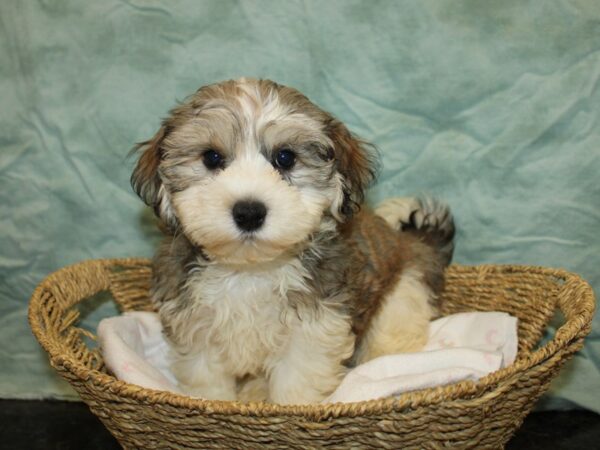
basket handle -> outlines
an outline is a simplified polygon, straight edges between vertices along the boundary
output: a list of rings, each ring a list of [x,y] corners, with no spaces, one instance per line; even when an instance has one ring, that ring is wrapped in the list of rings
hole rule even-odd
[[[147,295],[147,286],[140,285],[144,280],[149,283],[150,277],[150,260],[130,258],[128,259],[88,260],[61,269],[49,275],[37,286],[30,300],[28,315],[30,325],[35,336],[45,349],[49,351],[48,345],[53,341],[52,336],[63,331],[78,319],[78,313],[72,307],[78,303],[102,291],[110,291],[121,310],[139,309],[151,310]],[[119,267],[124,267],[130,270],[135,270],[138,275],[138,287],[137,296],[133,296],[127,290],[119,289]]]
[[[566,272],[562,272],[561,277],[564,281],[557,295],[557,306],[563,314],[565,318],[565,323],[559,327],[555,334],[554,341],[560,345],[564,345],[574,341],[581,341],[581,346],[584,337],[590,333],[591,329],[591,325],[595,311],[595,299],[593,291],[590,285],[578,275]]]
[[[29,304],[28,318],[33,334],[50,356],[53,362],[62,356],[64,348],[59,337],[69,329],[70,339],[75,339],[75,332],[70,331],[70,326],[77,321],[79,314],[77,310],[72,307],[82,300],[109,289],[110,283],[109,274],[107,270],[110,260],[89,260],[65,267],[49,275],[38,285],[33,294]]]

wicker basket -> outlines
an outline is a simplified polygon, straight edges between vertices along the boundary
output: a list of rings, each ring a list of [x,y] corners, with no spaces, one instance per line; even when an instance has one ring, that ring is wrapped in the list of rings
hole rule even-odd
[[[289,406],[271,404],[197,400],[170,393],[146,389],[117,380],[107,372],[98,349],[88,347],[85,337],[91,333],[77,327],[77,304],[96,293],[109,290],[122,310],[151,310],[147,295],[150,277],[149,260],[139,259],[88,261],[62,269],[48,276],[36,289],[30,303],[29,318],[34,334],[49,355],[52,366],[71,383],[81,397],[125,448],[157,449],[204,448],[446,448],[502,448],[518,427],[564,363],[582,347],[584,336],[589,333],[594,310],[594,297],[590,286],[576,275],[564,271],[534,267],[502,266],[451,266],[447,272],[447,285],[443,298],[444,314],[473,310],[495,310],[507,312],[519,318],[519,353],[515,363],[476,382],[466,382],[404,394],[398,397],[348,404]],[[538,348],[544,329],[558,309],[564,316],[564,323],[549,342]]]

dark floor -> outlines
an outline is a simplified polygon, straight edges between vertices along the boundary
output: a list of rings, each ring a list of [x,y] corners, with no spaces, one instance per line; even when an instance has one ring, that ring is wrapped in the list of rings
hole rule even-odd
[[[0,400],[0,449],[55,450],[111,450],[120,448],[116,441],[83,403],[48,401],[28,401]],[[584,411],[571,411],[567,412],[540,412],[531,414],[525,421],[522,427],[506,448],[512,450],[524,449],[529,450],[545,449],[562,450],[600,449],[600,415]]]

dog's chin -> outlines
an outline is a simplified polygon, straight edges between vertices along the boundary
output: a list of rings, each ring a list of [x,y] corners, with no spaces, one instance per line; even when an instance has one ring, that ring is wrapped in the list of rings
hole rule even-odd
[[[305,239],[300,240],[292,244],[288,243],[284,245],[266,241],[250,235],[235,240],[217,245],[208,244],[202,247],[211,260],[219,264],[241,266],[255,266],[267,264],[286,258],[292,257],[299,252]]]

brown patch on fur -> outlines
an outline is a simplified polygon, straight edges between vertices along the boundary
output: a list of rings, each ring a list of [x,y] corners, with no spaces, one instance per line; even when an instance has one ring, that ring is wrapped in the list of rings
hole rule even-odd
[[[350,224],[347,237],[351,250],[349,273],[348,280],[353,289],[353,330],[356,334],[359,341],[386,294],[394,287],[407,263],[413,257],[411,249],[407,242],[380,217],[369,211],[360,211]]]
[[[342,232],[351,250],[349,257],[350,263],[346,280],[352,291],[353,330],[357,337],[356,348],[370,323],[372,318],[379,308],[383,300],[401,278],[403,273],[409,268],[423,274],[423,281],[432,291],[436,295],[442,290],[444,265],[440,264],[437,252],[430,246],[420,240],[418,236],[411,233],[398,232],[388,225],[384,219],[367,210],[358,213]]]

